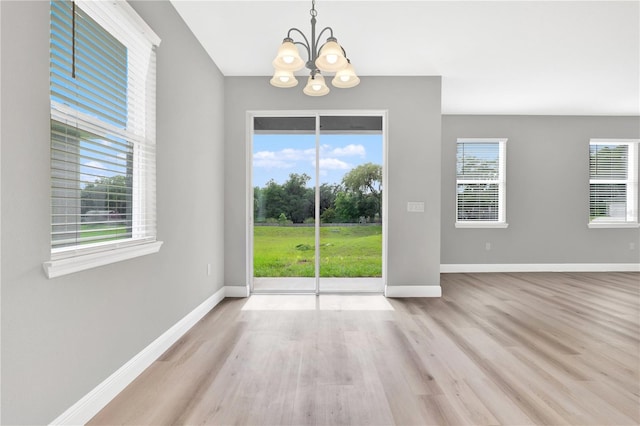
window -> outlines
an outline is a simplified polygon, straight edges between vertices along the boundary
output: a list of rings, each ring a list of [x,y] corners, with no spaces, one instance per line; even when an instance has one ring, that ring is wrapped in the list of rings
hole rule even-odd
[[[51,140],[51,262],[45,262],[45,269],[50,277],[57,275],[55,260],[65,260],[62,264],[69,265],[69,258],[82,258],[82,264],[88,267],[109,263],[109,255],[114,261],[149,253],[150,246],[159,248],[156,238],[155,189],[155,49],[160,40],[124,0],[108,2],[51,0],[50,64]],[[71,268],[70,272],[87,268]],[[89,262],[87,256],[95,261]]]
[[[590,143],[589,158],[589,181],[590,191],[589,214],[589,227],[638,227],[638,140],[592,139]]]
[[[504,228],[508,227],[505,217],[505,169],[506,139],[458,139],[457,144],[456,215],[456,227],[493,227]]]

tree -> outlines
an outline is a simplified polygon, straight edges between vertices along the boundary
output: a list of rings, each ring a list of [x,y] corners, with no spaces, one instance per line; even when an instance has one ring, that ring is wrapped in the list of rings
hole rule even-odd
[[[272,179],[267,182],[267,184],[260,192],[261,199],[257,200],[261,211],[254,217],[269,218],[278,218],[280,214],[284,211],[285,200],[282,185],[280,185]]]
[[[343,176],[343,184],[346,189],[353,192],[364,194],[371,194],[375,196],[381,196],[382,174],[382,167],[379,165],[371,163],[366,163],[356,167]]]
[[[257,186],[254,189],[253,205],[254,217],[255,221],[260,222],[264,221],[266,219],[265,212],[265,198],[262,189]]]
[[[361,194],[357,196],[356,207],[358,211],[359,216],[371,219],[372,218],[381,211],[380,201],[377,195],[370,194]]]
[[[343,178],[343,184],[345,189],[349,196],[341,199],[342,206],[339,210],[336,199],[336,211],[339,216],[345,218],[344,215],[351,214],[350,221],[358,220],[361,216],[371,219],[378,215],[381,217],[382,193],[382,166],[371,163],[366,163],[356,167],[347,173]]]
[[[282,213],[289,220],[295,223],[302,223],[308,218],[314,215],[314,205],[315,197],[313,188],[307,188],[307,183],[311,178],[305,174],[298,174],[292,173],[284,184],[280,185],[272,179],[268,181],[264,188],[254,187],[254,216],[257,221],[263,221],[268,218],[279,219]]]
[[[355,222],[359,220],[360,215],[358,211],[357,204],[356,196],[351,192],[342,191],[338,193],[336,197],[335,204],[335,214],[338,220],[342,222]]]
[[[87,184],[81,192],[81,211],[84,215],[87,211],[94,210],[104,210],[111,211],[119,215],[123,216],[127,214],[131,207],[132,196],[131,185],[127,183],[127,179],[123,174],[110,177],[103,177],[98,179],[93,183]]]
[[[288,180],[282,185],[284,204],[282,211],[286,212],[289,219],[295,223],[303,223],[305,219],[314,215],[313,207],[314,195],[314,189],[306,187],[307,183],[311,178],[305,173],[301,174],[291,173]]]
[[[336,222],[337,216],[336,211],[333,207],[329,207],[323,211],[320,218],[322,223],[332,223]]]
[[[343,190],[340,184],[336,184],[332,185],[330,184],[324,183],[319,186],[320,209],[320,213],[321,217],[325,214],[326,210],[334,207],[337,194]],[[330,212],[327,217],[331,216]]]
[[[363,217],[371,220],[381,214],[382,180],[382,166],[371,163],[366,163],[355,168],[348,172],[343,178],[342,184],[332,184],[324,183],[319,186],[319,208],[320,218],[323,223],[331,223],[339,221],[350,222],[357,222]],[[278,219],[283,212],[287,220],[296,223],[302,223],[311,220],[315,217],[315,189],[306,186],[312,178],[306,174],[291,173],[288,180],[281,185],[271,179],[264,188],[254,187],[254,217],[258,223],[269,218]]]
[[[287,221],[287,218],[285,214],[283,213],[281,213],[278,218],[278,223],[281,225],[286,225]]]

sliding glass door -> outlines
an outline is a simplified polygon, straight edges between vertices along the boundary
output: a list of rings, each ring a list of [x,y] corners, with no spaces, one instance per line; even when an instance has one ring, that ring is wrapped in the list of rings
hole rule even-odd
[[[382,116],[327,115],[320,117],[319,150],[320,201],[319,270],[319,292],[382,292],[384,288],[382,277],[382,204],[383,150]]]
[[[316,117],[290,117],[255,117],[253,121],[253,276],[253,289],[260,291],[316,292],[315,225],[315,189]]]
[[[253,202],[250,235],[251,258],[250,271],[253,292],[317,293],[324,292],[382,292],[384,287],[383,272],[384,210],[383,191],[384,169],[383,114],[360,114],[258,115],[251,116],[251,198]]]

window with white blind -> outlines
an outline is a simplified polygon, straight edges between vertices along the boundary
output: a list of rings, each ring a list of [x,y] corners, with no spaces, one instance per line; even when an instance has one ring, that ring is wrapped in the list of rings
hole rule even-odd
[[[120,0],[107,2],[51,0],[50,62],[51,142],[51,262],[45,262],[45,270],[50,277],[157,251],[161,243],[156,241],[155,170],[155,49],[160,40],[128,4]]]
[[[638,227],[638,140],[591,139],[589,149],[589,181],[590,191],[589,214],[589,227]]]
[[[490,227],[507,228],[505,203],[506,139],[461,139],[457,139],[456,218],[456,227]]]

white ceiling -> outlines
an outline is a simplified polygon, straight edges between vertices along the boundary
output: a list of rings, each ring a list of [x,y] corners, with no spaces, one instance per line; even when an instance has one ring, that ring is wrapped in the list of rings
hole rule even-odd
[[[318,30],[330,25],[360,76],[442,76],[442,111],[446,114],[531,114],[640,115],[640,1],[376,1],[316,0]],[[310,0],[267,1],[171,0],[174,6],[225,76],[271,76],[271,62],[288,29],[295,26],[310,36]]]

